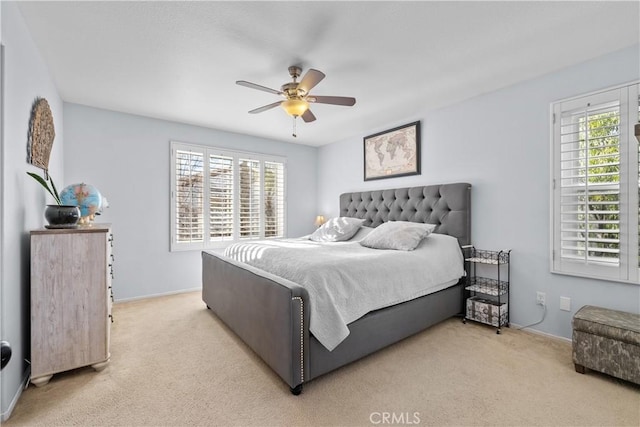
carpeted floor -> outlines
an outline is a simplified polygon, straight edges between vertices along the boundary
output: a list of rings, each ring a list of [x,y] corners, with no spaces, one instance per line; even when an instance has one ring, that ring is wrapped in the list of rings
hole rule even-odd
[[[577,374],[572,366],[570,343],[513,329],[505,329],[502,335],[496,335],[493,328],[452,319],[357,362],[308,383],[300,397],[291,395],[287,386],[203,305],[198,292],[177,295],[115,305],[110,364],[101,374],[85,368],[57,375],[44,387],[26,389],[6,425],[158,426],[221,425],[299,426],[306,425],[449,425],[640,426],[640,387],[597,373]]]

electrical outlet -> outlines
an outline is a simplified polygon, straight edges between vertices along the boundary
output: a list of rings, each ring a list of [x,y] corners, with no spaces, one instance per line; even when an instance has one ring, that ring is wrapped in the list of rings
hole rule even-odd
[[[561,295],[560,300],[560,310],[567,311],[571,311],[571,299],[568,297],[562,297]]]
[[[538,291],[536,295],[536,304],[544,306],[546,305],[546,294],[543,292]]]

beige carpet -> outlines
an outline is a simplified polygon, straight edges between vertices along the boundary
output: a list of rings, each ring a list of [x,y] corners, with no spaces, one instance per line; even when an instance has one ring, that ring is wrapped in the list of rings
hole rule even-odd
[[[578,374],[573,370],[570,343],[512,329],[505,329],[502,335],[496,335],[492,328],[477,324],[462,324],[459,319],[452,319],[371,356],[308,383],[300,397],[291,396],[287,386],[225,327],[201,302],[199,292],[118,304],[114,308],[115,322],[112,329],[111,364],[101,373],[85,368],[55,376],[46,387],[26,389],[6,425],[93,425],[152,426],[225,425],[383,425],[385,413],[387,423],[411,425],[554,425],[640,426],[640,388],[598,373]]]

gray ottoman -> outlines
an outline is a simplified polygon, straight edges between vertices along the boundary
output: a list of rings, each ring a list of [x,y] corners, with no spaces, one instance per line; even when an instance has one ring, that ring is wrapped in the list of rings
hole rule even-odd
[[[605,373],[640,385],[640,315],[593,306],[583,306],[574,316],[572,321],[573,329],[572,345],[573,349],[573,359],[576,371],[584,374],[586,368]]]

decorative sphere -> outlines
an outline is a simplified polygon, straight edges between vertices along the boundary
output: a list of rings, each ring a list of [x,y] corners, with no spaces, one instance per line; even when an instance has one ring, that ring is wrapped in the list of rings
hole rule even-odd
[[[64,188],[60,194],[60,198],[63,205],[70,205],[77,206],[80,210],[82,218],[88,218],[93,219],[93,216],[102,212],[103,204],[103,198],[98,189],[91,185],[83,183],[72,184]]]

